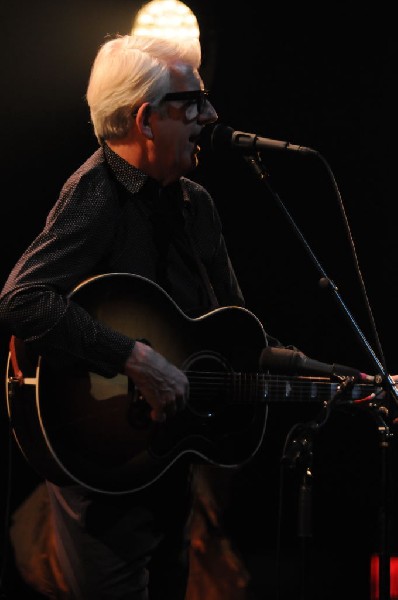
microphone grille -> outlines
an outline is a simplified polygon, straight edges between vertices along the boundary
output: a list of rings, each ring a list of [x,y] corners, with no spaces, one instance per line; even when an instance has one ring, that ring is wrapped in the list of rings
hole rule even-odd
[[[231,144],[232,136],[234,132],[233,128],[222,124],[218,124],[214,126],[211,137],[211,146],[213,151],[229,149],[231,148]]]
[[[281,347],[266,346],[262,351],[259,360],[260,368],[265,370],[270,369],[275,372],[282,372],[286,374],[296,374],[304,355],[299,351]]]

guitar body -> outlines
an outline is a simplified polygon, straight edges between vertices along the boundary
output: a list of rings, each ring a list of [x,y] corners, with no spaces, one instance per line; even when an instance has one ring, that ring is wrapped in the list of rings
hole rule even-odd
[[[230,467],[243,464],[255,454],[261,444],[266,427],[267,405],[262,399],[263,387],[251,384],[241,400],[241,373],[256,373],[261,350],[266,346],[266,336],[260,321],[248,310],[237,307],[220,308],[196,319],[188,318],[159,285],[139,276],[126,274],[108,274],[91,278],[77,287],[70,296],[96,319],[129,337],[144,340],[171,362],[186,372],[190,383],[190,394],[186,407],[162,423],[154,423],[149,417],[149,406],[125,375],[106,378],[92,372],[52,363],[43,357],[30,355],[23,342],[14,338],[16,362],[9,358],[7,369],[7,405],[14,436],[28,462],[44,477],[56,483],[79,483],[91,489],[112,494],[132,492],[150,485],[183,455],[189,454],[193,459]],[[24,383],[15,382],[15,362],[23,373]]]

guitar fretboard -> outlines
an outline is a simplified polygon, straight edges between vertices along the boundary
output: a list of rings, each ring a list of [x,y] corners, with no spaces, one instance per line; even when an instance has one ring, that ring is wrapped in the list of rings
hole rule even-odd
[[[327,402],[333,399],[337,394],[341,394],[341,400],[359,400],[377,392],[374,385],[362,383],[348,384],[343,391],[341,382],[319,377],[302,377],[266,375],[262,373],[216,372],[199,372],[191,371],[187,373],[190,384],[190,398],[199,402],[206,398],[214,402],[218,398],[233,404],[240,403],[250,403],[262,401],[268,403],[284,401],[301,402]]]

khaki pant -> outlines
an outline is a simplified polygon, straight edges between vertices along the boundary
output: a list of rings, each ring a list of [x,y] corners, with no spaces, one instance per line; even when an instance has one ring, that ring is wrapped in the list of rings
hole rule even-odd
[[[247,596],[247,587],[250,577],[240,557],[233,547],[231,541],[223,534],[218,522],[218,509],[213,490],[206,475],[209,471],[205,467],[197,470],[195,475],[196,489],[195,500],[190,522],[191,537],[190,560],[190,570],[186,600],[245,600]],[[10,530],[10,537],[14,552],[16,565],[24,581],[34,589],[50,599],[61,600],[71,600],[57,561],[47,489],[45,484],[40,484],[13,514]]]

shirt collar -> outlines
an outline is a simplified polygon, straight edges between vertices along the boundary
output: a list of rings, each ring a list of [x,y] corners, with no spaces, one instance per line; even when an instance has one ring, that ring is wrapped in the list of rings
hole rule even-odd
[[[181,180],[174,182],[165,188],[161,188],[157,182],[141,170],[129,163],[115,152],[104,142],[103,147],[105,158],[116,178],[130,193],[135,194],[141,191],[145,183],[151,187],[154,193],[154,189],[173,194],[173,188],[175,195],[180,196],[178,189],[180,192],[182,187],[182,204],[189,209],[191,202],[186,187],[181,185]]]
[[[108,164],[117,179],[129,192],[134,194],[139,192],[148,178],[148,175],[139,169],[130,164],[116,153],[104,142],[103,147],[105,157]]]

